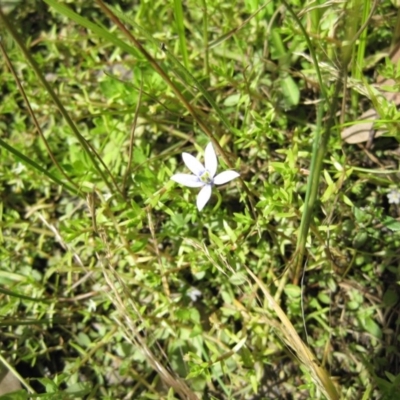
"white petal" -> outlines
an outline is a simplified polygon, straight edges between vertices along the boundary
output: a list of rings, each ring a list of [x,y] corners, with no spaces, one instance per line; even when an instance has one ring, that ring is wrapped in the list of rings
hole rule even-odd
[[[197,207],[200,212],[204,207],[210,198],[211,197],[212,187],[211,185],[205,185],[200,191],[197,197]]]
[[[211,177],[215,177],[214,176],[217,170],[218,163],[216,154],[213,147],[212,143],[210,142],[207,146],[205,150],[205,167],[210,173]]]
[[[172,176],[170,179],[176,182],[185,186],[194,188],[195,187],[200,187],[204,186],[204,183],[200,181],[198,177],[194,175],[184,174],[179,173]]]
[[[203,165],[193,156],[188,153],[183,153],[182,156],[184,162],[188,169],[194,174],[198,176],[199,176],[203,173],[205,169]]]
[[[191,287],[187,290],[186,295],[194,302],[196,302],[198,298],[202,296],[202,292],[198,289],[194,287]]]
[[[213,182],[217,185],[221,185],[226,183],[240,176],[240,174],[235,171],[229,170],[227,171],[225,171],[219,174],[215,177]]]

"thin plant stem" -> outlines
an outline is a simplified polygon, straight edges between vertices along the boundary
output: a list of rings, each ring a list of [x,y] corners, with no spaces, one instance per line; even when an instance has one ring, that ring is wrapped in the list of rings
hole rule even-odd
[[[204,55],[204,73],[206,77],[209,77],[209,59],[208,38],[208,17],[207,4],[206,0],[202,0],[203,14],[203,40],[205,52]]]
[[[28,392],[30,394],[36,394],[36,392],[25,380],[12,365],[8,363],[6,359],[0,354],[0,363],[2,363],[18,380],[25,388]]]
[[[306,41],[314,64],[321,92],[322,99],[318,106],[317,113],[317,120],[310,168],[311,172],[308,179],[304,210],[301,221],[297,239],[296,251],[295,253],[296,259],[294,275],[294,282],[297,283],[305,251],[306,242],[319,185],[319,181],[323,159],[325,155],[330,133],[330,127],[327,126],[325,130],[322,129],[322,120],[325,104],[328,102],[326,89],[324,84],[316,55],[315,50],[307,33],[300,20],[286,1],[287,0],[281,0],[296,22]],[[333,116],[331,112],[332,121],[329,122],[329,126],[333,126]],[[333,110],[332,103],[330,109]],[[338,86],[336,92],[338,95]]]
[[[182,5],[182,1],[180,0],[174,0],[175,22],[176,20],[178,34],[181,53],[183,61],[185,68],[188,68],[189,64],[188,52],[187,50],[185,32],[183,12]]]
[[[217,189],[215,192],[217,196],[217,202],[215,206],[213,208],[212,212],[217,212],[217,211],[219,208],[222,202],[222,197],[219,191]]]
[[[141,101],[142,97],[143,89],[143,77],[141,80],[141,85],[139,89],[139,96],[138,96],[136,108],[134,118],[132,124],[129,143],[128,158],[128,162],[124,176],[123,181],[122,192],[126,195],[127,184],[127,180],[129,175],[131,172],[132,161],[133,155],[133,145],[135,134]]]

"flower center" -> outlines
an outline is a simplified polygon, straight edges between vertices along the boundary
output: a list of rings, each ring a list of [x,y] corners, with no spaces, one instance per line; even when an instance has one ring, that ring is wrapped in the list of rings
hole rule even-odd
[[[209,171],[205,170],[199,177],[202,182],[206,184],[211,184],[213,180],[212,179],[211,175],[210,175]]]

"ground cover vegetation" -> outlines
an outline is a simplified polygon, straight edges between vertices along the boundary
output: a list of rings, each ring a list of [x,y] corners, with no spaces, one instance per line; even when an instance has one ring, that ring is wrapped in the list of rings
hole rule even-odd
[[[400,223],[398,97],[399,20],[396,2],[384,0],[307,1],[222,0],[120,1],[2,0],[0,16],[0,263],[1,354],[0,392],[4,399],[383,399],[400,399],[399,342],[399,267]]]

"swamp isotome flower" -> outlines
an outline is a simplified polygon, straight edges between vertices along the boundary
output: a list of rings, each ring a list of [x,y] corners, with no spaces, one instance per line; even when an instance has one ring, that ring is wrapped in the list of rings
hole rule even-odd
[[[222,185],[238,177],[239,173],[231,170],[225,171],[215,176],[217,169],[218,163],[216,154],[212,145],[210,142],[205,149],[205,166],[202,165],[196,158],[189,154],[184,152],[182,155],[183,160],[188,169],[193,173],[193,175],[187,174],[176,174],[171,177],[171,180],[188,187],[202,187],[197,197],[197,207],[200,212],[211,197],[212,187],[214,185]]]
[[[394,188],[395,189],[391,189],[391,190],[387,195],[389,204],[400,204],[400,194],[399,190]]]

